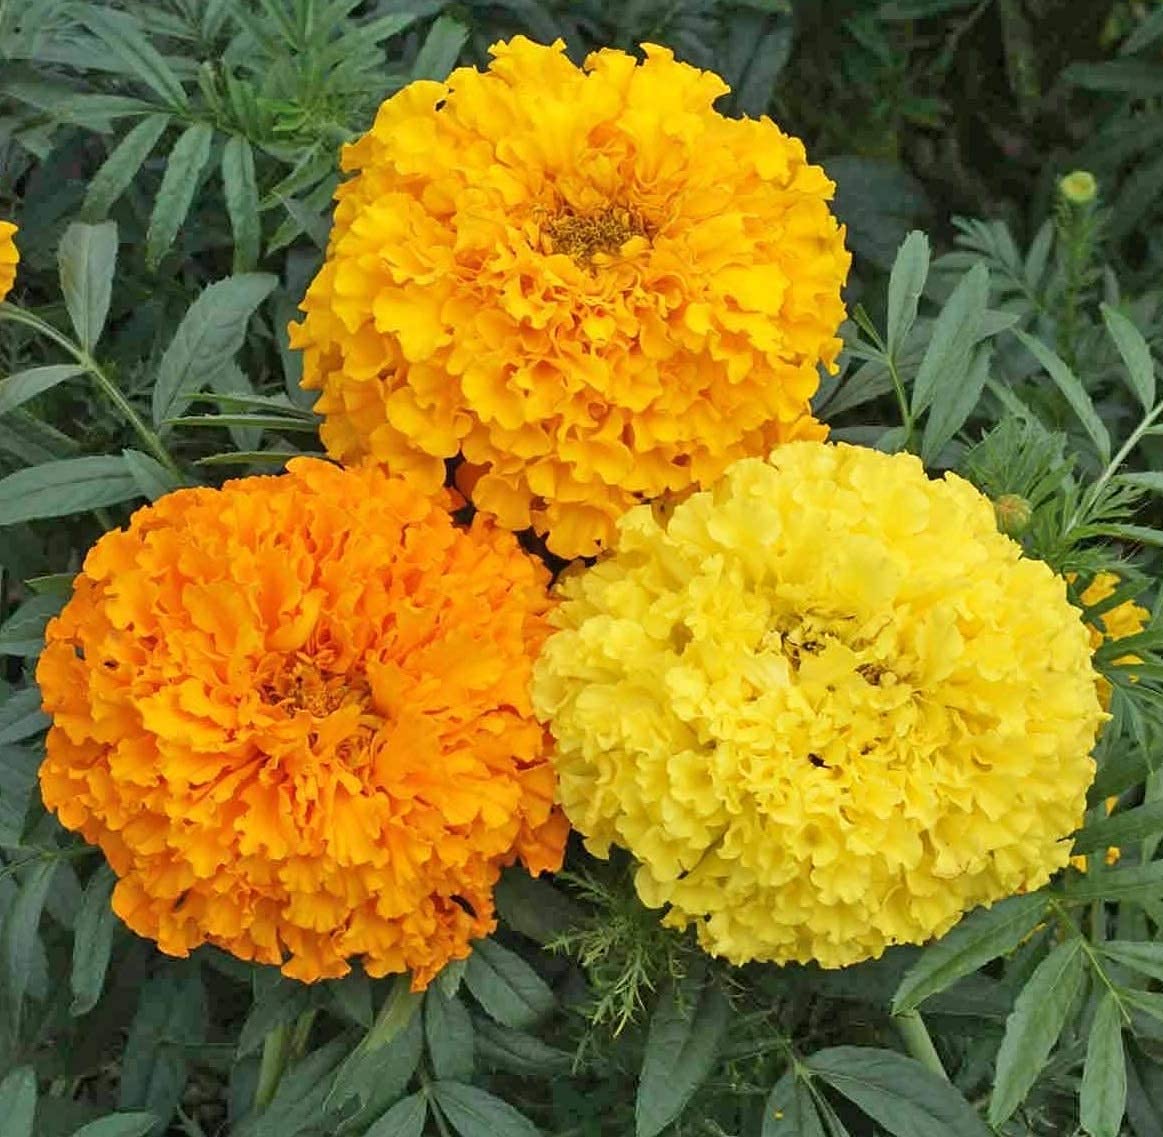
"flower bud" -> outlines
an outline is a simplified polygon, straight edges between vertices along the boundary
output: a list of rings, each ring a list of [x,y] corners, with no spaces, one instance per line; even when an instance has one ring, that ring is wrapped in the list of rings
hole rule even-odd
[[[1032,506],[1028,500],[1018,494],[1003,494],[993,503],[999,529],[1011,537],[1020,535],[1028,528],[1032,515]]]
[[[1072,206],[1083,207],[1093,204],[1097,196],[1098,190],[1098,183],[1093,174],[1086,170],[1079,169],[1071,172],[1060,179],[1059,184],[1059,191],[1063,199]]]

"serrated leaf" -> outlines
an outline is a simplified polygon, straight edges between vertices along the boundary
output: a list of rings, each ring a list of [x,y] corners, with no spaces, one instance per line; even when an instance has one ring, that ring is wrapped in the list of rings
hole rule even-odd
[[[826,1137],[812,1094],[805,1082],[789,1070],[774,1086],[765,1104],[762,1123],[761,1137]]]
[[[226,205],[232,228],[234,247],[232,271],[236,274],[252,271],[257,262],[260,248],[261,226],[259,215],[259,201],[253,152],[249,140],[239,135],[233,135],[222,150],[221,169]]]
[[[421,1137],[427,1118],[427,1098],[421,1094],[413,1094],[396,1103],[383,1116],[364,1132],[363,1137]]]
[[[61,610],[67,598],[59,595],[37,595],[24,602],[0,627],[0,656],[30,657],[38,654],[43,646],[44,632],[48,621]]]
[[[922,436],[921,455],[924,462],[929,465],[936,460],[945,446],[961,428],[978,405],[988,377],[993,354],[989,347],[976,348],[962,382],[958,384],[941,384],[935,392]]]
[[[474,1033],[471,1018],[460,1000],[446,997],[437,985],[433,985],[427,991],[424,1003],[424,1024],[426,1041],[432,1068],[437,1078],[452,1081],[468,1081],[472,1076],[474,1064]]]
[[[1126,1109],[1127,1087],[1126,1062],[1122,1035],[1123,1021],[1118,999],[1113,991],[1108,990],[1100,1002],[1094,1018],[1088,1043],[1080,1093],[1080,1117],[1083,1128],[1092,1137],[1118,1137]]]
[[[20,845],[30,800],[37,781],[37,772],[43,757],[43,751],[3,744],[0,748],[0,845]]]
[[[1111,846],[1121,846],[1163,832],[1163,800],[1156,800],[1126,811],[1093,821],[1075,836],[1073,853],[1086,854],[1106,849]]]
[[[356,1048],[344,1059],[325,1098],[326,1109],[341,1108],[353,1097],[366,1104],[374,1100],[382,1102],[384,1108],[403,1093],[419,1063],[423,1046],[423,1034],[420,1018],[416,1013],[421,997],[410,991],[406,978],[396,985],[382,1008],[372,1028]]]
[[[636,1137],[654,1137],[679,1117],[689,1100],[714,1067],[730,1014],[730,1006],[717,984],[706,982],[704,968],[691,968],[680,984],[663,988],[651,1019],[635,1105]]]
[[[300,983],[279,976],[270,982],[260,986],[257,976],[254,983],[256,997],[238,1035],[237,1054],[239,1058],[257,1052],[270,1032],[277,1027],[291,1023],[311,1006],[311,996],[309,988]]]
[[[531,876],[524,868],[516,866],[505,871],[495,889],[496,905],[505,925],[543,945],[580,922],[585,912],[576,903],[544,878]]]
[[[889,1133],[903,1137],[989,1137],[989,1131],[973,1108],[951,1084],[916,1061],[892,1051],[864,1047],[844,1046],[818,1052],[805,1060],[807,1069],[857,1106]]]
[[[1013,333],[1034,356],[1050,376],[1073,410],[1094,444],[1103,462],[1109,462],[1111,455],[1111,446],[1109,432],[1099,417],[1092,401],[1082,384],[1063,360],[1040,340],[1014,327]]]
[[[80,19],[105,45],[127,70],[161,97],[164,102],[176,108],[184,108],[188,102],[185,90],[170,66],[150,42],[134,19],[126,14],[109,8],[86,4],[78,13]]]
[[[888,288],[887,311],[887,336],[886,343],[888,355],[895,359],[916,319],[919,301],[928,273],[930,261],[930,248],[928,239],[923,232],[916,230],[909,233],[899,250],[892,267]]]
[[[153,1129],[158,1120],[152,1113],[139,1111],[114,1113],[97,1119],[76,1130],[71,1137],[143,1137]]]
[[[332,1075],[350,1044],[349,1038],[340,1037],[309,1053],[283,1074],[274,1097],[264,1112],[233,1128],[230,1137],[291,1137],[307,1128],[316,1133],[330,1131],[321,1126]]]
[[[156,114],[142,119],[118,144],[90,180],[80,215],[85,221],[92,222],[104,219],[109,210],[129,186],[165,131],[171,120],[169,114]]]
[[[455,65],[460,52],[468,37],[468,28],[458,20],[443,14],[433,24],[412,66],[411,80],[432,80],[443,81]]]
[[[178,415],[190,397],[208,383],[213,372],[231,361],[243,344],[248,323],[255,310],[276,286],[277,278],[267,274],[245,274],[227,278],[206,288],[186,313],[161,360],[152,395],[153,423],[160,424],[164,419]]]
[[[371,985],[366,973],[361,970],[352,970],[348,975],[340,979],[329,981],[326,985],[335,1006],[339,1013],[352,1022],[366,1029],[370,1029],[374,1019]]]
[[[538,1130],[529,1120],[506,1102],[475,1087],[455,1082],[439,1081],[430,1087],[435,1102],[449,1123],[461,1137],[537,1137]]]
[[[94,225],[73,222],[66,230],[59,245],[57,256],[61,286],[67,310],[81,346],[89,352],[99,340],[108,314],[118,247],[117,226],[110,220]]]
[[[172,472],[151,456],[132,449],[124,449],[122,456],[142,496],[152,502],[179,488],[182,484]]]
[[[573,1059],[568,1052],[554,1048],[532,1035],[510,1029],[482,1017],[476,1024],[475,1041],[475,1052],[486,1065],[521,1075],[542,1077],[569,1070]]]
[[[35,1072],[31,1066],[23,1066],[10,1070],[0,1083],[0,1137],[32,1137],[37,1099],[37,1084]]]
[[[1006,899],[987,909],[979,909],[967,916],[942,938],[928,947],[905,975],[893,999],[892,1010],[895,1015],[915,1009],[929,996],[947,989],[960,979],[1012,950],[1044,919],[1047,903],[1046,896],[1035,893]]]
[[[22,522],[59,517],[121,503],[139,496],[137,484],[123,458],[119,456],[97,456],[58,460],[19,470],[0,480],[0,526],[13,525]]]
[[[1156,386],[1155,368],[1147,342],[1132,321],[1119,311],[1104,303],[1101,308],[1105,325],[1124,363],[1129,384],[1146,411],[1150,411],[1154,405]]]
[[[1163,943],[1139,941],[1106,941],[1095,945],[1096,950],[1108,958],[1139,973],[1163,980]]]
[[[38,688],[33,685],[9,695],[0,705],[0,745],[6,745],[24,740],[38,733],[48,725],[48,717],[41,711],[41,696]]]
[[[94,1007],[102,993],[118,920],[111,906],[111,897],[117,878],[108,865],[102,865],[91,877],[87,883],[75,927],[70,983],[73,994],[70,1013],[75,1016],[83,1015]]]
[[[147,230],[145,251],[147,265],[154,270],[171,247],[189,211],[198,187],[200,177],[209,159],[214,130],[209,124],[199,122],[188,127],[177,140],[168,157],[165,172],[154,203]]]
[[[491,939],[476,942],[465,972],[464,981],[469,990],[488,1014],[504,1025],[517,1029],[530,1027],[552,1011],[557,1003],[551,989],[523,959]]]
[[[1077,997],[1086,973],[1086,963],[1081,951],[1081,939],[1074,937],[1054,948],[1038,966],[1016,1000],[1013,1012],[1009,1015],[997,1060],[995,1080],[988,1116],[990,1124],[996,1128],[1009,1118],[1034,1084],[1063,1028],[1067,1016]]]
[[[1135,486],[1154,493],[1163,494],[1163,472],[1157,471],[1131,471],[1117,475],[1114,480],[1120,483]]]
[[[83,373],[83,367],[71,364],[65,364],[30,368],[13,374],[0,380],[0,415],[7,413],[29,400],[67,380]]]
[[[1114,901],[1157,898],[1163,891],[1163,861],[1155,861],[1145,865],[1108,869],[1066,880],[1062,890],[1064,896],[1073,901],[1085,901],[1100,900]]]
[[[939,387],[953,387],[965,381],[973,347],[979,340],[989,294],[989,273],[983,264],[977,264],[960,281],[935,321],[931,338],[914,380],[911,402],[913,417],[919,416],[933,401]]]
[[[40,919],[53,877],[60,862],[54,857],[39,860],[27,870],[16,898],[6,913],[0,935],[0,978],[13,1035],[17,1034],[24,1000],[28,990],[38,948]]]

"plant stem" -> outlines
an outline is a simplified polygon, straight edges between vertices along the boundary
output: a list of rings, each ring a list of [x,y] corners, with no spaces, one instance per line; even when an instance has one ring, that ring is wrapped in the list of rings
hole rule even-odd
[[[931,1071],[947,1081],[949,1079],[919,1011],[911,1010],[893,1016],[909,1054]]]
[[[137,434],[145,446],[156,459],[180,480],[185,481],[183,473],[158,436],[144,421],[112,380],[91,355],[52,326],[33,314],[8,304],[0,304],[0,317],[25,325],[57,343],[92,377],[105,396],[117,409]]]
[[[291,1024],[283,1022],[272,1028],[266,1036],[263,1046],[259,1074],[254,1096],[254,1106],[257,1111],[265,1110],[272,1100],[288,1061],[291,1038]]]

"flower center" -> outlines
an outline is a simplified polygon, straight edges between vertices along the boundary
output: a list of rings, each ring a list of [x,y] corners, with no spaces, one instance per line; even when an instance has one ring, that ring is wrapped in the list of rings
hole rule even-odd
[[[260,687],[264,701],[272,705],[281,706],[291,713],[302,710],[318,718],[324,718],[344,705],[353,703],[363,706],[368,702],[369,690],[365,683],[346,675],[326,675],[313,663],[301,659],[277,672]]]
[[[592,267],[594,257],[599,254],[615,256],[627,241],[636,236],[645,236],[645,229],[641,222],[627,210],[611,207],[597,214],[580,216],[567,209],[555,216],[546,226],[545,231],[549,238],[553,252],[568,255],[583,267]]]

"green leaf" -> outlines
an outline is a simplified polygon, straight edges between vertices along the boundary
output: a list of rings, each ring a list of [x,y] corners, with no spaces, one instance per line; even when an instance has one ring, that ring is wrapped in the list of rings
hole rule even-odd
[[[231,1137],[292,1137],[306,1129],[318,1133],[332,1131],[321,1127],[331,1076],[350,1043],[349,1038],[341,1036],[305,1056],[282,1075],[274,1098],[262,1114],[254,1116],[231,1130]]]
[[[87,884],[75,926],[71,973],[71,989],[74,995],[69,1012],[75,1016],[83,1015],[95,1006],[103,989],[118,920],[111,906],[111,895],[117,879],[110,866],[104,864],[93,873]]]
[[[48,621],[60,611],[67,599],[59,595],[37,595],[24,602],[0,627],[0,656],[32,657],[39,654],[43,646],[44,632]]]
[[[122,456],[142,496],[152,502],[179,488],[182,484],[173,473],[154,458],[135,450],[124,449]]]
[[[580,906],[544,878],[531,876],[525,868],[514,866],[504,872],[495,889],[496,905],[505,925],[540,944],[545,945],[570,928],[576,926],[585,914]]]
[[[379,1102],[384,1109],[404,1092],[419,1063],[423,1046],[423,1034],[420,1017],[414,1013],[420,1000],[405,987],[395,989],[404,992],[406,998],[390,996],[372,1029],[342,1063],[325,1099],[326,1109],[341,1108],[353,1097],[364,1103]]]
[[[1101,307],[1103,318],[1108,332],[1113,340],[1126,368],[1128,382],[1145,409],[1149,412],[1154,405],[1156,386],[1155,368],[1147,342],[1132,321],[1119,311],[1104,303]]]
[[[209,159],[214,130],[209,124],[199,122],[188,127],[178,139],[170,153],[147,229],[145,250],[147,266],[155,270],[172,245],[188,213],[198,188],[200,176]]]
[[[158,1120],[152,1113],[138,1111],[114,1113],[97,1119],[76,1130],[71,1137],[142,1137],[153,1129]]]
[[[28,988],[39,943],[39,925],[49,888],[59,863],[56,857],[40,859],[28,869],[15,900],[7,912],[0,934],[0,971],[10,1022],[16,1035],[23,1004]]]
[[[346,977],[327,982],[326,986],[334,1004],[339,1013],[350,1021],[366,1029],[370,1029],[374,1020],[374,1014],[370,980],[362,970],[353,969]]]
[[[105,45],[116,59],[133,75],[159,95],[163,102],[175,108],[185,108],[188,102],[185,90],[170,66],[144,35],[137,21],[125,14],[104,6],[87,5],[79,11],[79,18]]]
[[[11,1070],[0,1083],[0,1137],[32,1137],[34,1130],[34,1120],[37,1098],[37,1084],[35,1072],[31,1066],[23,1066]]]
[[[469,30],[462,22],[443,14],[433,24],[412,66],[411,77],[412,81],[426,79],[443,81],[454,66],[467,39]]]
[[[1068,878],[1062,889],[1063,895],[1073,901],[1086,901],[1101,900],[1114,901],[1157,898],[1163,891],[1163,861],[1155,861],[1145,865],[1108,869],[1073,878]]]
[[[941,384],[936,390],[922,437],[921,456],[926,465],[932,463],[977,407],[987,380],[992,360],[992,350],[986,346],[976,349],[962,381],[956,384]]]
[[[96,456],[58,460],[19,470],[0,480],[0,526],[13,525],[21,522],[59,517],[121,503],[139,496],[140,491],[123,456]]]
[[[1011,951],[1044,919],[1047,903],[1046,896],[1035,893],[1008,898],[987,909],[978,909],[967,916],[942,938],[927,948],[903,978],[893,999],[892,1012],[898,1014],[915,1009],[927,998],[950,987],[961,978],[979,969],[992,960]]]
[[[238,1035],[237,1054],[239,1058],[258,1051],[271,1030],[294,1021],[311,1006],[311,992],[305,985],[285,978],[280,975],[265,983],[265,973],[256,972],[254,980],[255,999]],[[259,980],[261,974],[264,981]]]
[[[790,1069],[774,1086],[765,1104],[762,1124],[761,1137],[826,1137],[825,1132],[808,1085]]]
[[[523,959],[489,938],[476,943],[465,972],[464,980],[470,991],[487,1013],[503,1025],[518,1029],[529,1028],[552,1011],[556,1003],[552,990]]]
[[[474,1035],[472,1022],[467,1011],[459,999],[446,997],[434,984],[427,992],[424,1003],[424,1028],[431,1065],[437,1078],[452,1081],[468,1081],[472,1076],[474,1065]]]
[[[161,425],[201,428],[234,428],[281,431],[314,434],[318,433],[318,422],[309,422],[300,417],[287,415],[208,414],[171,417],[165,419]]]
[[[57,255],[61,286],[70,319],[82,347],[89,352],[98,341],[104,327],[110,303],[118,245],[117,225],[112,220],[93,225],[74,223],[69,226],[61,240]]]
[[[551,1047],[532,1035],[510,1029],[482,1017],[476,1025],[475,1052],[487,1066],[522,1075],[543,1077],[568,1070],[574,1061],[568,1052]]]
[[[1054,948],[1038,966],[1016,1000],[1013,1012],[1009,1015],[997,1060],[995,1081],[988,1114],[990,1124],[996,1128],[1009,1118],[1035,1082],[1063,1028],[1067,1016],[1077,997],[1086,973],[1086,963],[1081,951],[1081,939],[1074,937]]]
[[[0,745],[15,743],[38,733],[48,725],[48,717],[41,711],[41,699],[39,689],[35,686],[30,686],[10,695],[0,704]]]
[[[927,236],[922,231],[914,230],[908,234],[895,259],[889,280],[887,306],[887,354],[896,359],[916,319],[919,301],[928,274],[930,259],[930,248]]]
[[[259,201],[253,152],[249,142],[244,136],[234,135],[227,141],[222,154],[221,169],[227,209],[231,224],[234,242],[233,266],[232,271],[237,274],[251,271],[257,262],[260,248],[261,224],[259,217]]]
[[[12,745],[0,746],[0,845],[20,845],[32,795],[37,782],[37,772],[43,757],[43,749],[24,748]]]
[[[104,219],[110,209],[133,181],[141,167],[165,131],[171,120],[169,114],[158,114],[145,117],[129,131],[90,180],[81,212],[82,219],[90,223]]]
[[[1122,846],[1163,832],[1163,800],[1156,800],[1129,810],[1093,821],[1075,836],[1073,852],[1077,854],[1087,854],[1104,850],[1111,846]]]
[[[805,1060],[807,1069],[853,1103],[888,1132],[900,1137],[989,1137],[989,1131],[971,1106],[951,1084],[916,1061],[892,1051],[866,1047],[842,1046],[818,1052]]]
[[[978,264],[960,281],[934,323],[932,336],[914,380],[910,407],[915,418],[932,403],[939,388],[956,386],[965,381],[972,349],[979,339],[989,294],[989,273],[983,264]]]
[[[689,1100],[714,1067],[727,1026],[731,1006],[716,984],[705,981],[705,968],[691,968],[680,984],[663,988],[650,1023],[636,1099],[636,1137],[654,1137],[679,1117]]]
[[[421,1094],[413,1094],[396,1103],[381,1118],[365,1131],[363,1137],[421,1137],[427,1118],[427,1098]]]
[[[186,1047],[198,1045],[205,1037],[206,1014],[202,981],[196,965],[170,963],[154,974],[141,990],[136,1013],[131,1023],[121,1063],[120,1108],[129,1110],[146,1109],[157,1115],[160,1126],[167,1124],[177,1107],[186,1084],[188,1069]]]
[[[0,380],[0,415],[7,413],[27,401],[67,380],[83,373],[83,368],[76,365],[66,364],[29,368]]]
[[[1111,455],[1111,445],[1109,433],[1098,415],[1093,403],[1081,382],[1064,361],[1040,340],[1014,327],[1011,331],[1035,357],[1052,379],[1079,419],[1104,462],[1109,462]]]
[[[1136,96],[1152,97],[1163,94],[1163,69],[1156,63],[1148,59],[1139,60],[1126,59],[1095,63],[1076,62],[1067,67],[1060,76],[1066,82],[1092,90],[1113,92]]]
[[[152,396],[152,415],[155,424],[179,414],[188,399],[208,382],[212,373],[229,362],[242,346],[250,317],[277,284],[277,278],[268,274],[244,274],[227,278],[206,288],[186,313],[160,362]]]
[[[531,1122],[506,1102],[475,1087],[455,1082],[438,1081],[430,1087],[435,1102],[451,1126],[463,1137],[537,1137],[538,1131]]]
[[[1139,941],[1116,941],[1097,942],[1094,946],[1102,955],[1139,973],[1163,980],[1163,943]]]
[[[1108,990],[1100,1002],[1094,1018],[1088,1043],[1080,1093],[1080,1117],[1083,1128],[1092,1137],[1118,1137],[1126,1108],[1127,1088],[1126,1060],[1122,1035],[1123,1021],[1118,999],[1113,991]]]

